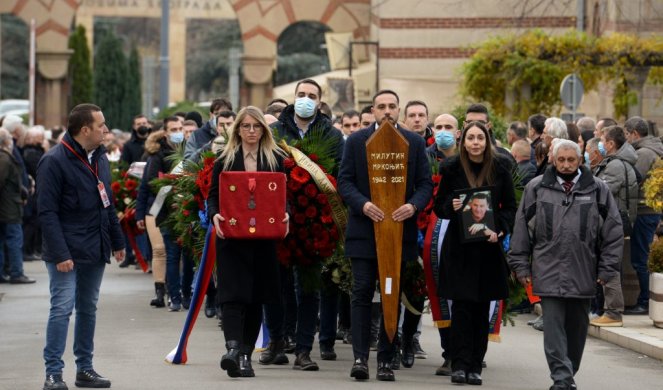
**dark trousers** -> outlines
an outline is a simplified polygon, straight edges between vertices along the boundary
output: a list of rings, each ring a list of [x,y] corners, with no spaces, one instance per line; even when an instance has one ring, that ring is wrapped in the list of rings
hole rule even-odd
[[[337,328],[337,319],[339,311],[340,294],[342,294],[337,287],[329,287],[323,288],[320,295],[320,326],[318,339],[321,346],[329,347],[333,347],[335,343]]]
[[[544,349],[550,372],[551,379],[555,382],[563,382],[569,385],[573,382],[573,377],[579,368],[588,331],[590,299],[582,299],[547,297],[541,297],[542,310],[545,314],[544,339]]]
[[[406,308],[404,308],[403,312],[402,335],[402,342],[404,347],[409,347],[417,330],[421,318],[421,314],[415,314]],[[417,311],[421,312],[423,310],[425,301],[423,300],[418,300],[410,299],[410,303],[413,308]]]
[[[315,336],[320,303],[320,292],[319,287],[312,291],[308,291],[303,281],[303,272],[307,272],[309,277],[321,278],[321,265],[308,267],[316,267],[315,271],[311,269],[303,270],[297,266],[294,269],[295,290],[297,301],[297,313],[296,344],[295,353],[298,354],[302,352],[311,352]]]
[[[262,320],[262,305],[253,303],[248,304],[237,302],[227,302],[222,305],[222,310],[224,325],[224,336],[226,341],[237,341],[246,346],[250,346],[252,351],[258,337]]]
[[[269,332],[270,340],[275,341],[283,340],[285,336],[293,337],[296,331],[297,313],[297,306],[294,289],[294,279],[292,269],[281,265],[279,267],[279,275],[281,283],[280,300],[278,304],[264,304],[265,322]]]
[[[338,315],[339,327],[345,330],[349,330],[351,325],[351,312],[350,295],[343,291],[339,291],[339,298]]]
[[[440,339],[440,343],[442,350],[442,357],[446,360],[451,358],[451,330],[450,326],[445,328],[438,328]]]
[[[649,254],[649,249],[656,229],[661,219],[661,215],[639,215],[636,219],[631,237],[631,263],[637,275],[639,281],[640,291],[636,304],[648,307],[649,295],[649,275],[647,265],[647,261]]]
[[[370,259],[352,258],[353,287],[351,301],[351,315],[352,341],[354,358],[368,359],[370,349],[371,331],[371,316],[372,300],[376,285],[376,281],[378,274],[377,258]],[[391,362],[394,354],[394,347],[387,337],[384,327],[384,317],[382,317],[380,323],[380,329],[378,341],[378,354],[377,358],[379,362]]]
[[[468,301],[454,300],[452,306],[451,339],[454,341],[451,349],[452,368],[454,371],[461,370],[468,372],[481,373],[482,369],[482,362],[486,352],[487,348],[489,329],[489,314],[490,302],[472,302]]]
[[[24,238],[23,253],[28,256],[33,255],[41,255],[42,249],[42,237],[41,226],[37,214],[35,213],[23,218],[23,234]]]

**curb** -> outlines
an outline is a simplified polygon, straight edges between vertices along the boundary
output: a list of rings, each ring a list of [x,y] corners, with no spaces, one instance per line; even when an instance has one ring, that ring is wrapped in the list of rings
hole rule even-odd
[[[663,360],[663,341],[659,338],[650,335],[644,334],[636,329],[631,328],[617,327],[609,328],[590,325],[588,334],[592,336],[647,356],[661,360]]]

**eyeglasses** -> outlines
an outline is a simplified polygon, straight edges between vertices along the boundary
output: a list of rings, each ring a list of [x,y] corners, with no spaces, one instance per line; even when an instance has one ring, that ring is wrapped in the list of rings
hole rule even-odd
[[[256,132],[262,131],[263,130],[263,126],[262,125],[258,123],[254,124],[248,123],[241,123],[239,126],[241,130],[247,132],[252,130]]]

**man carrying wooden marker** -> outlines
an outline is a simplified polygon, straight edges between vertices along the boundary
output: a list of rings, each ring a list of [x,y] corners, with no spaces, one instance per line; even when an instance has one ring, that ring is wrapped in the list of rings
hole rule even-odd
[[[383,90],[374,95],[372,111],[376,119],[376,123],[350,135],[347,140],[338,178],[339,192],[349,207],[349,215],[346,236],[345,255],[351,259],[353,276],[352,307],[352,326],[354,362],[350,376],[358,380],[366,380],[369,376],[367,363],[370,341],[371,305],[377,274],[378,264],[374,224],[380,224],[388,218],[402,224],[402,261],[417,259],[417,232],[416,217],[417,211],[424,208],[432,195],[433,186],[423,138],[397,125],[399,114],[399,97],[394,91]],[[382,182],[383,177],[369,177],[369,168],[366,143],[379,127],[386,122],[391,123],[408,143],[405,162],[407,166],[403,179],[406,183],[403,204],[395,208],[389,216],[379,206],[381,199],[371,198],[370,181]],[[378,348],[378,380],[391,381],[395,379],[390,366],[395,351],[385,331],[385,323],[382,319]],[[384,294],[388,290],[390,286],[380,286]],[[383,150],[386,154],[399,155],[388,150]],[[391,177],[389,182],[400,177]]]

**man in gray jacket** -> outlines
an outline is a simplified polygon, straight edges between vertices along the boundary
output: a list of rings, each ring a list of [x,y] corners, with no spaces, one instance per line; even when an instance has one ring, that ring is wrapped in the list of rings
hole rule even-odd
[[[640,290],[636,305],[625,309],[624,314],[648,314],[649,286],[649,275],[647,267],[647,261],[649,254],[649,249],[655,231],[661,219],[661,214],[648,206],[644,202],[644,194],[641,193],[638,200],[637,215],[631,238],[631,263],[638,277]],[[663,157],[663,144],[659,138],[651,133],[647,121],[640,117],[632,117],[627,120],[624,126],[627,133],[628,142],[634,147],[637,155],[635,166],[642,178],[646,178],[654,163]]]
[[[566,390],[575,388],[574,377],[579,368],[587,334],[590,300],[594,295],[596,282],[603,284],[619,275],[619,265],[623,247],[623,233],[619,211],[607,185],[596,177],[581,163],[581,150],[573,141],[559,140],[553,149],[553,164],[526,186],[516,217],[508,260],[509,264],[522,284],[533,283],[533,293],[541,297],[543,310],[546,315],[544,334],[544,350],[554,384],[550,390]]]
[[[595,176],[601,179],[607,184],[620,212],[624,213],[628,211],[628,222],[632,226],[635,221],[637,209],[638,185],[634,165],[637,159],[636,153],[632,146],[626,142],[626,135],[624,129],[618,126],[611,126],[604,129],[601,139],[606,151],[606,156],[598,165],[594,171]],[[624,308],[624,300],[620,278],[614,278],[603,286],[605,301],[605,311],[602,316],[591,320],[590,325],[602,327],[623,327],[622,315]],[[624,249],[629,250],[630,246]],[[626,221],[622,217],[622,222]]]

